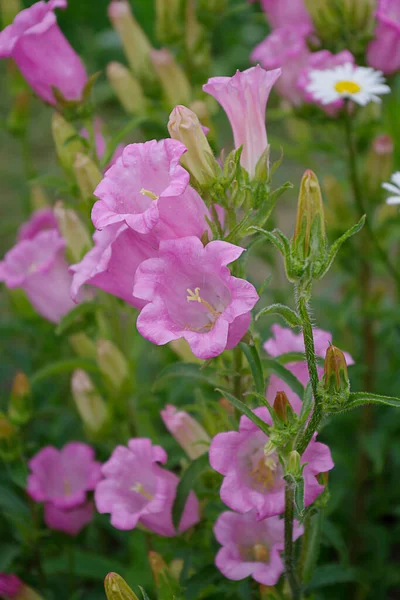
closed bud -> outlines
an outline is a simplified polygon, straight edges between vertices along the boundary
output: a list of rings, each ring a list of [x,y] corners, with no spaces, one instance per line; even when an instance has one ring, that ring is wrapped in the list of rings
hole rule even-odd
[[[8,407],[8,415],[12,423],[19,425],[24,425],[32,418],[32,401],[29,381],[26,375],[22,372],[18,372],[14,379]]]
[[[17,459],[21,454],[21,444],[19,436],[17,435],[18,431],[6,416],[4,413],[0,412],[0,458],[5,462],[11,462]]]
[[[169,50],[165,49],[159,50],[152,50],[150,56],[152,64],[160,80],[166,101],[170,107],[174,106],[181,103],[186,104],[190,103],[191,93],[191,87],[188,79],[184,71],[177,63],[175,58]]]
[[[187,147],[187,152],[181,156],[181,164],[190,172],[200,185],[207,185],[213,182],[217,177],[220,170],[218,164],[215,159],[213,153],[196,114],[185,106],[176,106],[171,113],[169,118],[168,129],[171,137],[182,142]]]
[[[159,587],[165,577],[168,570],[167,564],[163,558],[160,554],[154,551],[149,551],[148,556],[149,562],[153,575],[156,586]]]
[[[87,358],[96,359],[97,352],[96,347],[94,343],[84,332],[80,332],[69,335],[69,341],[75,352],[79,356]]]
[[[174,405],[168,405],[161,412],[161,416],[166,427],[171,434],[193,461],[202,455],[208,452],[208,448],[211,440],[204,428],[187,412],[178,410]]]
[[[297,259],[302,260],[308,257],[315,259],[324,256],[326,249],[325,218],[321,191],[317,177],[313,171],[307,170],[303,176],[301,183],[297,209],[297,216],[295,230],[292,243]]]
[[[98,433],[103,427],[107,421],[108,417],[107,407],[104,401],[98,393],[89,377],[84,370],[75,370],[72,376],[71,383],[72,395],[79,414],[86,428],[92,433]]]
[[[282,422],[287,423],[289,419],[293,414],[292,408],[286,394],[282,391],[278,391],[275,398],[273,405],[274,411],[278,417]]]
[[[9,420],[4,413],[0,412],[0,440],[7,440],[14,436],[16,431],[14,426]]]
[[[122,106],[127,113],[135,115],[142,115],[146,110],[147,102],[140,83],[132,74],[129,69],[120,63],[116,62],[112,62],[107,65],[107,76],[112,87]]]
[[[295,451],[290,452],[286,470],[286,473],[293,476],[295,478],[300,477],[302,474],[301,458],[299,452]]]
[[[75,157],[73,166],[76,179],[82,199],[86,201],[92,199],[93,193],[95,189],[102,179],[103,175],[93,160],[85,154],[78,152]]]
[[[55,204],[54,212],[60,232],[66,243],[67,258],[73,263],[79,262],[83,256],[91,247],[91,240],[87,229],[82,222],[75,211],[71,209],[65,208],[63,202],[59,201]]]
[[[196,114],[201,124],[204,133],[207,134],[206,129],[210,130],[213,126],[212,121],[210,117],[210,112],[208,106],[205,101],[199,100],[195,100],[189,104],[189,109],[191,110]]]
[[[338,348],[332,345],[328,347],[325,358],[324,365],[323,385],[326,392],[336,398],[339,394],[341,401],[345,400],[350,391],[350,385],[346,360],[343,352]],[[343,398],[340,397],[343,393]]]
[[[264,184],[268,182],[269,178],[270,158],[270,149],[269,144],[265,149],[258,161],[256,167],[254,180],[256,182]],[[263,191],[265,195],[265,188]]]
[[[156,0],[156,34],[159,41],[164,44],[169,44],[178,40],[182,37],[184,30],[185,0]]]
[[[85,148],[74,127],[63,118],[59,113],[55,112],[52,119],[52,132],[58,158],[61,165],[70,175],[73,171],[74,164],[77,153],[83,153]]]
[[[116,573],[111,572],[107,575],[105,579],[104,584],[107,600],[138,600],[138,598],[131,588],[128,585],[124,579]]]
[[[30,200],[31,206],[33,210],[37,210],[46,207],[50,205],[49,197],[44,189],[40,184],[34,183],[29,183],[30,189]]]
[[[394,143],[391,136],[384,134],[376,137],[371,144],[368,153],[365,165],[365,171],[364,176],[367,184],[367,188],[370,196],[378,202],[380,201],[380,192],[382,183],[389,179],[393,171],[393,165]]]
[[[129,376],[129,366],[124,356],[118,348],[109,340],[99,340],[97,343],[97,363],[103,375],[111,384],[115,389],[119,390]]]

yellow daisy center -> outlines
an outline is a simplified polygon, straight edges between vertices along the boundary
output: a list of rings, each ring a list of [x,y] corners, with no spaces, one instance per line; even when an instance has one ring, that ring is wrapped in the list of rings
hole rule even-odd
[[[335,90],[339,93],[345,93],[354,94],[360,91],[361,89],[360,85],[353,81],[345,80],[341,81],[340,81],[335,84]]]

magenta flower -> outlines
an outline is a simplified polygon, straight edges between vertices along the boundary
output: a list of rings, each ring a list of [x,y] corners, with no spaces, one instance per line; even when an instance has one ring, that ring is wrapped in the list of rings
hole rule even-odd
[[[194,460],[207,452],[210,441],[210,437],[201,425],[189,414],[185,411],[179,411],[174,405],[167,405],[160,413],[166,427],[171,434],[185,451],[190,458]]]
[[[308,89],[311,82],[309,75],[310,71],[319,70],[327,70],[341,65],[350,64],[355,65],[355,58],[347,49],[335,55],[327,50],[322,50],[317,52],[309,54],[308,61],[306,65],[299,75],[297,82],[297,88],[301,91],[306,102],[318,104],[324,111],[333,116],[344,106],[344,100],[342,99],[327,105],[320,102]]]
[[[310,32],[313,30],[312,20],[306,8],[303,0],[261,0],[261,4],[270,24],[274,29],[282,27],[286,25],[291,25],[300,27],[307,26]]]
[[[60,451],[52,446],[48,446],[39,451],[29,462],[30,474],[28,478],[27,493],[37,502],[52,503],[57,509],[71,509],[83,504],[86,500],[86,492],[94,489],[97,483],[101,478],[101,464],[94,460],[94,450],[89,445],[79,442],[69,442]]]
[[[74,300],[78,300],[83,285],[88,284],[94,286],[122,299],[126,302],[140,309],[147,303],[133,296],[133,284],[135,272],[140,264],[146,259],[157,256],[158,242],[153,234],[142,235],[131,229],[124,223],[117,223],[95,233],[93,237],[95,245],[84,257],[81,262],[70,267],[70,271],[74,274],[72,279],[71,294]]]
[[[181,155],[186,151],[185,146],[176,140],[166,139],[158,142],[154,140],[148,142],[128,145],[114,166],[107,171],[104,178],[96,188],[95,194],[100,200],[95,203],[92,212],[92,219],[96,228],[100,229],[116,223],[125,223],[132,229],[142,234],[150,233],[153,229],[160,239],[181,237],[187,235],[201,236],[207,228],[205,217],[208,213],[207,208],[197,192],[189,186],[189,175],[179,163]]]
[[[142,336],[159,346],[182,337],[186,339],[197,358],[206,359],[217,356],[226,349],[233,348],[242,338],[250,325],[250,312],[258,300],[258,295],[255,289],[249,282],[232,276],[226,265],[237,260],[244,249],[222,241],[213,241],[204,247],[197,237],[188,237],[175,240],[161,241],[158,258],[150,259],[141,263],[136,272],[133,293],[137,297],[147,302],[137,319],[137,327]]]
[[[33,239],[24,239],[16,244],[5,256],[4,260],[0,264],[0,281],[4,282],[8,288],[22,288],[39,314],[51,322],[58,323],[64,315],[75,306],[70,296],[70,291],[72,276],[68,271],[68,265],[64,257],[65,242],[56,229],[40,231]]]
[[[242,416],[238,432],[233,431],[217,434],[212,441],[209,453],[210,463],[213,469],[225,476],[221,487],[220,494],[222,501],[230,508],[242,514],[254,509],[259,520],[284,513],[284,492],[285,482],[283,478],[283,470],[276,453],[272,453],[266,457],[264,451],[268,438],[255,424],[246,417]],[[305,487],[305,506],[312,504],[319,494],[323,491],[324,487],[318,483],[316,476],[320,473],[331,470],[334,466],[329,449],[326,445],[316,442],[314,437],[301,458],[301,463],[306,465],[303,472]],[[267,423],[272,424],[268,409],[262,406],[253,411],[257,416]]]
[[[102,467],[102,472],[105,479],[96,485],[95,500],[98,513],[111,513],[111,523],[116,529],[127,530],[134,529],[139,522],[148,529],[160,535],[171,537],[177,535],[172,520],[172,508],[179,479],[175,474],[160,467],[158,463],[165,464],[167,457],[166,452],[159,446],[153,446],[150,439],[138,438],[129,440],[128,447],[117,446],[109,459]],[[179,528],[180,533],[199,522],[199,507],[197,497],[191,492],[185,506]]]
[[[52,87],[56,87],[67,100],[80,100],[83,89],[87,82],[87,77],[85,69],[80,59],[58,27],[54,10],[58,8],[65,8],[68,0],[51,0],[48,2],[40,1],[19,13],[12,24],[5,28],[0,34],[0,58],[13,58],[27,82],[42,99],[51,104],[56,103]]]
[[[30,219],[19,228],[17,236],[17,240],[20,241],[27,239],[33,239],[40,232],[44,230],[54,229],[58,230],[58,225],[53,209],[49,207],[45,207],[37,210],[31,215]]]
[[[276,324],[271,327],[273,337],[265,341],[264,348],[267,353],[274,357],[284,354],[294,352],[305,352],[303,337],[302,333],[296,334],[290,329]],[[272,404],[278,391],[284,391],[286,394],[295,412],[299,413],[301,409],[301,400],[289,386],[275,375],[270,375],[266,396],[268,401]],[[328,347],[332,342],[332,333],[317,328],[313,330],[314,335],[315,351],[318,357],[324,358]],[[284,366],[305,386],[309,380],[309,375],[306,361],[302,362],[288,363]],[[352,358],[348,353],[344,353],[348,365],[355,364]],[[319,378],[323,373],[323,367],[317,367]]]
[[[277,516],[259,521],[255,511],[250,511],[245,514],[239,514],[227,511],[221,514],[214,526],[214,533],[217,540],[222,546],[216,556],[215,562],[217,567],[226,578],[237,581],[250,576],[257,582],[266,586],[272,586],[276,584],[284,570],[284,566],[281,556],[281,552],[284,548],[284,521]],[[295,541],[303,532],[303,528],[295,520],[293,535]]]
[[[400,5],[398,0],[379,0],[378,9],[375,15],[377,22],[377,26],[375,32],[375,37],[368,46],[367,53],[367,61],[368,65],[383,72],[388,75],[400,70]]]
[[[300,105],[302,101],[302,96],[300,92],[297,88],[297,79],[302,69],[306,66],[310,52],[307,46],[306,37],[309,32],[309,28],[304,25],[295,26],[293,25],[287,25],[275,30],[262,42],[254,49],[251,55],[252,62],[258,62],[266,69],[273,69],[282,68],[282,75],[277,82],[276,89],[280,95],[294,105]]]
[[[214,97],[226,112],[232,128],[234,139],[235,148],[243,147],[241,162],[242,166],[253,176],[258,161],[268,145],[265,118],[266,107],[271,89],[281,74],[281,70],[277,69],[267,72],[258,65],[243,72],[237,71],[233,77],[213,77],[203,86],[203,90]]]
[[[0,572],[0,598],[6,598],[10,600],[14,600],[18,595],[24,585],[22,581],[14,574],[8,574]]]
[[[59,508],[50,502],[45,504],[44,511],[44,519],[47,526],[50,529],[63,532],[69,535],[74,536],[78,535],[81,530],[93,519],[94,507],[92,501],[88,501],[68,510]]]

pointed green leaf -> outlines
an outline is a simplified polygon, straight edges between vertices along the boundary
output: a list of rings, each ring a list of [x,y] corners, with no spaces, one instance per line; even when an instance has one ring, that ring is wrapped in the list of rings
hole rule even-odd
[[[290,327],[301,327],[301,321],[299,317],[295,311],[289,307],[281,304],[277,303],[263,309],[256,315],[255,319],[256,321],[262,316],[269,314],[277,314],[281,316],[286,322]]]
[[[192,462],[183,474],[179,482],[172,511],[173,524],[177,530],[189,495],[194,486],[195,482],[199,476],[205,469],[209,468],[209,463],[208,452]]]
[[[257,393],[264,394],[265,390],[265,384],[262,365],[257,349],[254,345],[250,345],[243,343],[240,343],[240,347],[245,355],[249,364],[253,377]]]
[[[366,392],[357,392],[355,393],[350,393],[349,400],[343,406],[333,411],[335,413],[341,413],[357,408],[366,404],[376,404],[385,405],[397,408],[400,408],[400,399],[398,398],[379,395]]]
[[[357,224],[353,226],[348,230],[339,238],[334,242],[330,248],[324,265],[321,272],[315,275],[320,279],[327,273],[331,266],[338,252],[345,241],[360,231],[364,225],[366,219],[366,215],[364,215]]]
[[[304,396],[304,387],[296,377],[286,368],[276,360],[271,358],[272,359],[264,359],[263,362],[270,374],[273,373],[285,382],[299,397],[302,400]]]
[[[278,236],[277,236],[272,232],[267,231],[259,227],[254,226],[250,226],[248,230],[248,234],[252,234],[252,233],[256,232],[260,233],[265,237],[280,251],[283,256],[285,256],[285,246],[282,242]]]
[[[225,390],[219,389],[217,387],[217,391],[221,392],[226,399],[238,410],[243,414],[249,418],[253,423],[267,435],[269,435],[270,426],[262,420],[245,404],[229,393]]]

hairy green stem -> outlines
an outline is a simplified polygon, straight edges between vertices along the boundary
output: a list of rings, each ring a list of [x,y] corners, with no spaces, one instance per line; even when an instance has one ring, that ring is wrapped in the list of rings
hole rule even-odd
[[[286,481],[285,492],[285,502],[284,525],[284,553],[285,571],[287,579],[291,592],[291,596],[292,600],[300,600],[300,587],[295,572],[294,548],[293,539],[294,502],[294,489],[292,484]]]

